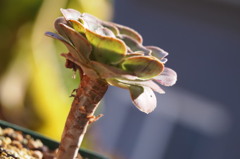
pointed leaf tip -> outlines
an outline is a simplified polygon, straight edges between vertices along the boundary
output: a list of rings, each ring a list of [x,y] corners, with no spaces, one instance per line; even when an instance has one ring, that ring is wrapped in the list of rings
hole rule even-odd
[[[134,57],[129,57],[124,60],[122,64],[122,68],[132,73],[140,78],[145,79],[150,79],[155,76],[158,76],[163,70],[164,66],[157,58],[146,56],[132,56]]]

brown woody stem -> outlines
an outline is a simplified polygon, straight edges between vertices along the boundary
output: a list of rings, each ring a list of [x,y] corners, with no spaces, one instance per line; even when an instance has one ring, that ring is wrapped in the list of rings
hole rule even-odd
[[[72,159],[76,158],[79,149],[85,133],[88,126],[91,121],[92,123],[94,116],[95,118],[94,113],[100,101],[103,97],[106,91],[107,91],[108,85],[105,81],[99,78],[91,78],[86,75],[83,75],[80,85],[76,92],[76,95],[72,104],[65,126],[59,148],[57,154],[57,159]]]

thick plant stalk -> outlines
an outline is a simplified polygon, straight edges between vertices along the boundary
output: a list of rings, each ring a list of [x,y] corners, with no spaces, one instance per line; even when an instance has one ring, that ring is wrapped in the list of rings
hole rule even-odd
[[[75,159],[87,128],[89,124],[97,118],[93,115],[100,101],[103,97],[106,91],[107,91],[108,85],[105,81],[99,78],[94,78],[86,76],[88,75],[83,75],[79,88],[76,90],[76,94],[69,113],[65,126],[59,148],[57,154],[57,159]]]

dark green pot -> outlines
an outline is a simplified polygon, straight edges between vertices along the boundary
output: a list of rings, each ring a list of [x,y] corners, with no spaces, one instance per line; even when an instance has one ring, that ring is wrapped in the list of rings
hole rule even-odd
[[[3,128],[12,128],[16,130],[21,131],[25,134],[29,134],[30,135],[34,138],[36,139],[40,139],[43,143],[43,144],[47,146],[51,149],[53,150],[57,148],[58,148],[59,143],[46,137],[35,132],[28,129],[24,128],[21,127],[7,122],[2,120],[0,120],[0,126]],[[108,159],[108,158],[101,156],[93,152],[86,150],[81,149],[79,152],[80,152],[81,156],[82,156],[89,159]]]

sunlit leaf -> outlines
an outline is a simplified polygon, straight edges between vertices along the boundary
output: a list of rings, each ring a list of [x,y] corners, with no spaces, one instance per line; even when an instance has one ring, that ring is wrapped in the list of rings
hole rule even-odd
[[[61,8],[60,10],[64,17],[67,21],[70,20],[74,20],[78,21],[81,16],[81,13],[79,11],[72,9],[63,9]]]
[[[165,67],[163,71],[160,75],[153,78],[155,81],[165,86],[171,86],[175,84],[177,80],[177,75],[175,71],[169,68],[167,68]]]
[[[100,20],[94,16],[91,15],[87,13],[83,13],[81,16],[81,18],[84,22],[84,26],[88,29],[92,31],[96,31],[97,29],[102,27],[101,22],[101,20]]]
[[[74,20],[69,20],[71,23],[74,29],[80,33],[83,33],[84,34],[86,30],[83,24],[78,21]]]
[[[98,34],[87,29],[86,32],[86,36],[88,40],[94,47],[93,52],[92,52],[94,60],[99,61],[106,64],[113,64],[121,60],[126,55],[126,51],[127,49],[123,41],[119,40],[115,38],[104,36]]]
[[[164,66],[163,65],[160,61],[155,58],[147,56],[136,56],[132,57],[126,58],[122,64],[123,69],[131,72],[135,75],[141,78],[145,79],[149,79],[160,74],[163,70]]]
[[[129,89],[131,96],[133,102],[136,107],[141,111],[147,113],[147,114],[152,112],[156,107],[157,103],[155,94],[154,93],[151,88],[144,86],[130,86]]]

